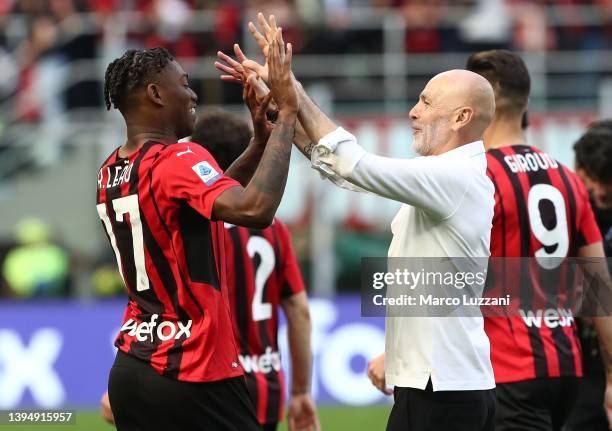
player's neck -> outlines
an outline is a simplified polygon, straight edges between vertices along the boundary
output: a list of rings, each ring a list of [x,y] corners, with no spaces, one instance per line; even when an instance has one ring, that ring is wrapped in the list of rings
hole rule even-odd
[[[151,141],[166,143],[174,143],[178,140],[175,134],[171,132],[135,124],[131,124],[127,123],[127,142],[120,150],[120,156],[124,157],[131,154],[136,151],[146,143],[146,142]]]
[[[504,119],[495,118],[484,133],[484,144],[486,149],[499,148],[514,145],[525,145],[526,141],[524,133],[521,127],[520,116],[518,119],[514,119],[502,118]]]

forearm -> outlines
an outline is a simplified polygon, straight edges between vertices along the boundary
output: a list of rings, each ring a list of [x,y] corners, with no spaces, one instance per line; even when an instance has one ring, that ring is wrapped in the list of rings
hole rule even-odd
[[[291,391],[292,395],[309,393],[310,389],[311,371],[311,362],[312,362],[310,341],[311,325],[307,308],[304,312],[298,312],[293,315],[291,319],[288,319],[288,337],[291,357],[292,383]]]
[[[250,181],[244,190],[245,204],[253,208],[259,213],[265,214],[266,218],[272,218],[281,201],[287,178],[292,143],[295,132],[296,115],[292,113],[281,112],[277,122],[270,136],[260,161]]]
[[[296,148],[309,160],[311,159],[312,151],[316,143],[312,141],[306,133],[303,127],[299,121],[296,124],[296,130],[294,140],[293,142]]]
[[[338,127],[310,98],[305,91],[301,83],[294,78],[294,83],[299,99],[299,106],[298,119],[310,141],[316,143],[323,137],[329,133],[337,129]]]
[[[225,172],[225,175],[237,180],[244,188],[252,178],[263,155],[265,148],[265,142],[262,143],[252,138],[251,141],[246,149],[228,168]]]

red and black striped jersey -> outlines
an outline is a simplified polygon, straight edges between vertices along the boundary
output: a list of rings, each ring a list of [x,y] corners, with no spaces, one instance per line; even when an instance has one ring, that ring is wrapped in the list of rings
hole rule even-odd
[[[281,300],[303,291],[304,284],[298,264],[291,245],[290,235],[286,226],[276,218],[271,226],[262,230],[251,229],[225,224],[226,233],[225,238],[226,242],[228,285],[234,331],[240,354],[239,358],[245,372],[248,390],[255,407],[258,419],[261,424],[281,422],[283,417],[285,382],[278,350],[278,310]]]
[[[576,256],[580,247],[602,240],[591,208],[587,191],[575,173],[543,152],[531,146],[515,145],[487,151],[488,168],[487,173],[495,187],[495,206],[490,248],[492,257],[536,257],[559,257]],[[574,318],[557,309],[538,308],[537,301],[533,301],[527,306],[520,305],[519,315],[510,317],[485,317],[485,330],[491,342],[491,357],[497,384],[539,378],[582,375],[581,351]],[[535,271],[526,264],[510,276],[515,280],[520,280],[520,289],[534,289],[553,280],[557,283],[571,282],[560,268],[555,274],[554,267]],[[515,292],[521,300],[533,294],[528,291]],[[559,318],[541,318],[560,312]],[[488,283],[495,284],[494,277],[489,277]],[[489,284],[486,289],[496,289]]]
[[[166,144],[148,142],[127,158],[120,157],[118,149],[106,160],[99,171],[97,185],[97,209],[109,241],[116,255],[119,268],[127,289],[129,300],[115,345],[124,352],[148,362],[159,373],[178,380],[197,382],[213,381],[242,375],[232,329],[225,272],[223,223],[210,221],[213,205],[220,193],[239,184],[224,175],[211,155],[199,145],[187,143]]]

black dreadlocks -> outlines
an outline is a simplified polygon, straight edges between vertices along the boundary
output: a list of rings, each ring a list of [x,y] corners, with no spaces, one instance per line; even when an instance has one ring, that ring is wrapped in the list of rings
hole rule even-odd
[[[112,105],[117,109],[122,110],[125,106],[126,101],[133,90],[139,88],[148,84],[152,77],[158,73],[170,62],[174,60],[170,53],[164,48],[155,48],[140,50],[129,50],[121,57],[110,63],[106,69],[104,87],[104,93],[107,110],[110,110]]]

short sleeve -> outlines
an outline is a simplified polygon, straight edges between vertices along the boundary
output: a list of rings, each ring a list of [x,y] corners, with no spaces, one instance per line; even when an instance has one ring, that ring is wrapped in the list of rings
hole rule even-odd
[[[283,281],[280,293],[281,299],[289,297],[305,290],[305,287],[300,268],[292,246],[289,232],[286,226],[277,220],[275,219],[274,224],[278,232],[279,240],[281,244]]]
[[[224,175],[217,163],[209,152],[197,144],[187,142],[170,145],[162,152],[154,166],[154,181],[158,181],[159,187],[168,198],[180,201],[184,201],[206,218],[211,219],[214,202],[220,194],[231,187],[240,186],[238,182]]]

